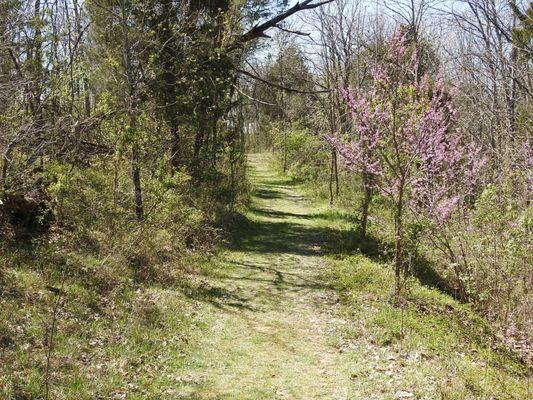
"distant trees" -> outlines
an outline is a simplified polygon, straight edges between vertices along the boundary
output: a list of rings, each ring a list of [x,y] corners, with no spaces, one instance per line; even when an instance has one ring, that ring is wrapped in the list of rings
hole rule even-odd
[[[342,95],[338,89],[350,85],[357,87],[362,84],[366,74],[361,66],[362,62],[362,34],[363,24],[361,20],[360,6],[359,2],[352,2],[345,0],[339,0],[328,6],[315,11],[314,27],[320,32],[320,45],[317,50],[321,80],[321,84],[328,89],[327,97],[321,99],[321,108],[325,111],[326,119],[325,127],[332,134],[341,134],[350,129],[350,119],[347,114],[347,109],[343,105]],[[339,196],[340,186],[338,171],[338,162],[336,149],[332,147],[330,170],[329,189],[330,203],[333,204],[335,196]],[[362,230],[365,231],[372,189],[366,179],[366,175],[362,175],[362,183],[364,198],[361,205],[361,212]]]
[[[531,5],[524,7],[513,1],[491,1],[487,0],[473,1],[464,0],[460,7],[445,10],[451,21],[452,32],[456,39],[450,47],[453,70],[459,85],[469,89],[460,93],[460,99],[464,107],[463,117],[469,128],[494,153],[501,154],[507,151],[509,145],[517,139],[531,121],[529,109],[533,94],[533,87],[530,79],[531,67],[527,61],[532,55],[531,24],[525,16],[531,13]],[[476,110],[476,116],[470,114],[468,110]],[[479,111],[485,116],[479,119]],[[482,103],[484,107],[475,107]]]
[[[91,123],[88,118],[89,99],[87,87],[86,71],[82,66],[82,56],[85,51],[84,35],[87,29],[86,15],[78,1],[50,3],[37,0],[28,2],[12,1],[3,2],[0,6],[0,81],[2,85],[2,105],[0,109],[0,122],[2,134],[0,138],[2,199],[8,204],[35,202],[40,203],[47,201],[46,186],[43,173],[51,157],[65,161],[84,162],[87,157],[105,150],[95,142],[89,132]],[[5,206],[5,213],[9,214],[14,211]]]
[[[119,129],[121,136],[120,143],[128,147],[131,168],[131,174],[135,214],[138,220],[142,221],[144,217],[144,208],[141,178],[141,158],[143,135],[139,129],[139,121],[143,108],[143,102],[146,97],[146,80],[143,69],[147,55],[146,34],[141,22],[135,16],[139,14],[141,5],[137,1],[123,0],[118,2],[97,0],[88,4],[88,9],[92,24],[90,32],[92,41],[96,45],[90,59],[101,72],[114,79],[102,81],[109,86],[102,85],[100,91],[96,91],[97,101],[97,107],[102,105],[101,95],[105,93],[114,100],[105,104],[115,110],[114,117],[119,119],[123,125]]]

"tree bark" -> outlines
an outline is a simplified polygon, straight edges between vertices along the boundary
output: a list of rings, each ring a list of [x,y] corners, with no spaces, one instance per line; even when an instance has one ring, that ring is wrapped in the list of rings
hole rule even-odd
[[[517,61],[518,53],[517,49],[513,44],[512,47],[510,57],[510,86],[508,89],[507,99],[508,117],[508,124],[509,138],[513,143],[515,138],[516,124],[516,83],[516,78],[515,73]]]
[[[137,104],[135,79],[132,60],[132,49],[130,41],[126,4],[122,2],[122,25],[124,40],[123,46],[124,64],[129,92],[128,107],[129,127],[133,134],[133,139],[131,158],[131,170],[134,196],[135,210],[135,214],[139,222],[143,220],[144,214],[142,192],[140,173],[141,168],[140,163],[140,152],[138,140],[136,136],[137,130]]]
[[[2,196],[6,196],[5,195],[9,187],[8,182],[9,164],[10,166],[12,152],[13,148],[13,143],[9,143],[5,152],[2,158],[3,158],[1,181]]]
[[[360,226],[362,237],[366,236],[367,230],[369,210],[372,198],[372,187],[370,182],[371,178],[368,174],[362,173],[363,185],[363,195],[364,195],[361,207],[361,217]]]
[[[333,153],[334,165],[335,186],[335,192],[337,197],[338,197],[340,192],[339,185],[338,166],[338,160],[337,153],[334,149]]]
[[[313,0],[304,0],[297,3],[292,7],[261,24],[254,27],[239,37],[237,41],[240,44],[262,37],[270,37],[265,32],[269,29],[275,26],[297,12],[305,10],[313,9],[334,1],[335,0],[325,0],[317,3],[313,3]]]
[[[399,302],[401,291],[401,277],[403,261],[403,243],[402,239],[403,233],[403,183],[400,183],[398,198],[396,205],[395,218],[395,256],[394,260],[396,297]]]
[[[144,218],[144,213],[142,191],[140,176],[140,171],[139,150],[138,145],[134,144],[132,148],[131,165],[131,169],[133,185],[134,189],[135,211],[136,217],[138,221],[142,221]]]
[[[330,205],[333,205],[334,200],[333,189],[334,173],[335,168],[334,163],[336,151],[332,149],[331,158],[330,174],[329,185]]]

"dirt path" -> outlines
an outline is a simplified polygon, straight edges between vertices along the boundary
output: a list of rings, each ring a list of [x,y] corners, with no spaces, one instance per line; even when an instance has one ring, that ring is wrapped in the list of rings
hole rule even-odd
[[[240,235],[240,244],[223,255],[220,267],[220,275],[214,279],[212,290],[220,301],[212,302],[211,328],[187,365],[188,374],[184,377],[179,399],[344,399],[348,398],[348,374],[343,368],[342,354],[334,347],[332,331],[337,323],[331,310],[335,307],[335,294],[320,281],[321,262],[320,235],[316,219],[320,212],[290,187],[288,181],[281,178],[268,168],[266,160],[260,155],[250,156],[251,170],[250,174],[255,189],[254,206],[247,216],[248,220]]]

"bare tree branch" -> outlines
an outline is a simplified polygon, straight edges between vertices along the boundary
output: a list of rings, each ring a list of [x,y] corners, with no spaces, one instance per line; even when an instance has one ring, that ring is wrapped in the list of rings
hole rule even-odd
[[[296,13],[305,10],[313,9],[332,2],[333,0],[326,0],[316,3],[312,0],[305,0],[301,2],[298,2],[292,7],[261,24],[257,25],[239,37],[237,41],[240,44],[262,37],[268,37],[265,32],[269,29],[277,26],[281,22]]]
[[[278,25],[274,26],[277,28],[284,32],[285,32],[302,36],[306,36],[310,37],[310,33],[303,32],[295,30],[293,30],[285,28],[278,24]]]
[[[289,92],[301,94],[316,94],[327,93],[331,91],[329,90],[307,91],[303,90],[295,89],[288,87],[272,82],[266,80],[245,70],[234,67],[235,71],[241,74],[263,83],[269,86],[273,87]]]

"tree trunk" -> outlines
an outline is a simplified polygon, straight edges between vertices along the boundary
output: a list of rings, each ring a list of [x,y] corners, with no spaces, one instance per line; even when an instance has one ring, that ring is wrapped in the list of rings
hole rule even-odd
[[[283,173],[285,174],[287,171],[287,147],[287,132],[284,128],[283,135]]]
[[[143,207],[143,202],[140,175],[139,145],[136,137],[137,117],[137,104],[134,73],[132,59],[132,48],[130,44],[128,20],[126,4],[122,2],[122,26],[124,38],[123,48],[124,58],[124,66],[126,74],[129,92],[129,102],[128,106],[129,128],[133,133],[133,141],[131,157],[131,168],[133,188],[134,193],[135,213],[138,221],[142,221],[144,216]]]
[[[29,99],[28,104],[32,114],[37,120],[40,126],[42,122],[42,118],[41,99],[43,70],[42,59],[42,54],[41,19],[41,0],[36,0],[34,3],[34,18],[37,21],[33,41],[30,45],[28,55],[32,76],[32,81],[29,83],[30,87]]]
[[[135,211],[136,217],[139,222],[143,220],[144,216],[144,212],[142,192],[140,173],[141,169],[140,164],[140,154],[139,146],[135,138],[132,146],[131,161],[131,166],[132,180],[134,192]],[[133,111],[130,115],[130,125],[131,129],[135,132],[136,130],[137,120],[136,116]]]
[[[142,221],[144,217],[143,200],[142,195],[142,191],[140,177],[140,171],[139,152],[138,145],[134,144],[132,148],[131,165],[131,169],[133,185],[134,189],[135,211],[136,216],[138,221]]]
[[[515,71],[517,62],[518,50],[513,44],[511,51],[510,60],[510,87],[508,88],[507,101],[508,126],[509,138],[513,143],[515,138],[516,124],[516,83]]]
[[[338,160],[337,153],[334,149],[333,154],[334,166],[335,186],[335,192],[337,197],[339,196],[340,188],[339,190],[339,185],[338,166]]]
[[[334,163],[336,151],[332,149],[331,158],[330,176],[329,183],[329,184],[330,205],[333,205],[334,200],[333,191],[334,172],[335,168]]]
[[[403,243],[402,241],[403,229],[402,225],[403,221],[403,184],[400,184],[398,198],[396,205],[395,219],[395,258],[394,258],[396,298],[399,302],[401,291],[401,277],[403,261]]]
[[[372,188],[370,180],[371,179],[369,175],[363,173],[363,193],[364,195],[361,207],[361,213],[360,228],[362,236],[366,236],[368,220],[369,210],[372,198]]]
[[[5,152],[3,156],[3,162],[2,169],[1,182],[2,196],[5,196],[8,189],[8,179],[9,165],[11,160],[11,156],[13,148],[13,143],[9,143]]]

